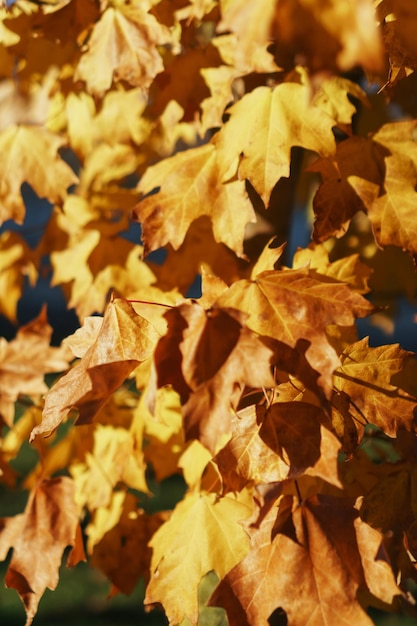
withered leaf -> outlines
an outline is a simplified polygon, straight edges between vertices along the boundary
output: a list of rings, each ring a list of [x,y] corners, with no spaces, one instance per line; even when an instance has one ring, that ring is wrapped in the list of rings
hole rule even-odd
[[[340,445],[337,439],[328,429],[331,423],[326,424],[329,420],[323,410],[319,407],[303,401],[278,402],[271,405],[264,413],[262,424],[259,434],[268,447],[281,457],[289,469],[288,478],[296,478],[304,474],[319,476],[328,482],[338,487],[342,487],[338,474],[337,464]]]
[[[150,573],[151,550],[147,545],[149,540],[164,520],[164,515],[160,513],[148,515],[142,510],[138,509],[136,499],[131,493],[116,492],[115,496],[119,496],[120,516],[116,519],[111,515],[113,511],[105,508],[96,512],[96,517],[109,517],[113,519],[106,520],[108,527],[102,537],[95,543],[92,549],[91,564],[101,570],[113,584],[113,593],[118,592],[131,594],[141,575],[148,581]],[[87,537],[95,530],[93,522],[86,530]]]
[[[209,605],[226,607],[230,625],[247,624],[266,624],[273,613],[280,609],[287,615],[289,625],[300,626],[310,623],[319,626],[336,623],[350,625],[354,623],[363,626],[371,626],[373,622],[358,601],[358,590],[366,588],[367,575],[377,573],[379,567],[374,563],[380,555],[374,538],[367,546],[360,535],[360,553],[354,524],[361,525],[351,501],[327,496],[316,496],[303,502],[301,506],[286,499],[281,500],[280,508],[289,504],[287,515],[292,524],[283,525],[280,532],[271,537],[276,520],[276,509],[272,509],[257,529],[250,531],[252,549],[246,558],[227,574],[214,593]],[[378,589],[379,599],[391,603],[395,594],[401,595],[387,562],[389,574]],[[366,575],[363,564],[366,559]],[[382,539],[379,534],[379,546]]]
[[[407,385],[407,371],[411,358],[411,354],[400,348],[398,344],[386,345],[373,348],[368,346],[368,338],[364,338],[346,349],[341,356],[341,365],[335,372],[334,386],[337,391],[342,392],[349,404],[347,411],[351,419],[353,418],[359,438],[362,436],[366,423],[374,424],[382,428],[387,435],[395,436],[398,429],[415,430],[414,410],[417,402],[417,397],[409,393]],[[335,408],[336,413],[344,413],[343,410]]]
[[[79,362],[53,386],[46,396],[42,420],[41,424],[33,429],[30,440],[41,434],[52,433],[67,416],[71,409],[77,407],[79,412],[78,423],[89,423],[114,391],[119,387],[134,368],[151,354],[159,335],[149,322],[137,314],[127,301],[116,299],[109,303],[105,312],[102,325],[94,342]]]
[[[79,525],[79,511],[74,499],[74,483],[69,477],[59,477],[53,479],[45,480],[38,484],[31,493],[24,512],[11,518],[3,518],[0,522],[0,560],[4,560],[10,548],[13,548],[13,554],[6,575],[5,582],[7,586],[16,589],[25,606],[27,617],[26,626],[30,626],[37,609],[39,601],[46,588],[55,589],[58,583],[59,570],[64,550],[68,546],[73,547],[73,554],[69,557],[71,565],[85,559]]]
[[[334,235],[340,237],[345,233],[354,214],[358,211],[365,211],[369,205],[365,197],[360,197],[366,192],[369,196],[368,185],[373,194],[379,190],[384,169],[384,151],[368,138],[358,137],[351,137],[338,144],[334,158],[319,158],[310,166],[309,170],[319,172],[322,178],[322,182],[314,197],[313,206],[316,216],[313,235],[316,242],[324,241]],[[359,188],[359,177],[364,180],[362,187],[363,192],[358,195]],[[352,186],[352,176],[356,182]]]
[[[262,416],[265,411],[263,406],[250,405],[232,416],[230,441],[218,452],[214,459],[222,476],[224,485],[224,491],[239,491],[251,481],[257,484],[284,481],[288,476],[290,467],[279,456],[276,451],[263,440],[261,433],[263,426],[263,420],[258,418],[258,413]]]

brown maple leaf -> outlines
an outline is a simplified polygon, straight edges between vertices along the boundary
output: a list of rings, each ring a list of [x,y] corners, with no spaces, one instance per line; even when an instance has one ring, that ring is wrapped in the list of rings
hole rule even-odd
[[[382,47],[376,23],[374,4],[371,0],[354,0],[345,3],[338,0],[328,0],[325,4],[308,0],[281,0],[276,3],[275,27],[273,32],[280,42],[286,43],[292,50],[302,54],[305,64],[314,71],[338,70],[347,71],[358,64],[370,70],[375,71],[382,69]]]
[[[351,291],[347,285],[326,279],[309,275],[308,268],[297,270],[267,271],[260,273],[254,281],[242,280],[235,283],[217,300],[217,306],[230,307],[240,310],[249,316],[245,324],[259,335],[267,336],[297,350],[320,375],[318,383],[329,398],[333,387],[333,372],[340,363],[337,353],[330,344],[326,335],[326,329],[328,325],[352,326],[355,317],[367,316],[372,310],[372,306],[360,295]]]
[[[72,357],[71,352],[64,347],[58,348],[50,346],[52,330],[47,321],[45,306],[37,318],[18,330],[16,338],[8,342],[1,336],[0,341],[0,417],[12,428],[15,408],[14,404],[20,395],[28,395],[34,400],[47,392],[48,388],[44,380],[45,373],[60,372],[67,370]]]
[[[151,354],[159,335],[150,323],[136,313],[127,301],[117,299],[109,303],[104,315],[102,325],[93,343],[84,356],[70,371],[55,384],[46,396],[41,424],[34,428],[30,437],[31,442],[39,434],[52,433],[67,416],[71,409],[77,407],[79,412],[78,423],[89,423],[115,390],[122,384],[131,371]]]
[[[379,426],[388,436],[396,436],[398,429],[415,430],[415,411],[417,397],[408,391],[407,372],[411,359],[411,353],[401,349],[398,344],[369,347],[367,337],[346,348],[341,355],[341,365],[335,372],[334,384],[335,390],[345,398],[347,404],[343,407],[335,394],[333,417],[339,436],[343,435],[344,429],[349,428],[349,424],[353,424],[359,438],[363,435],[365,424],[370,423]],[[344,419],[340,423],[340,415]]]
[[[288,478],[296,478],[304,474],[319,476],[328,482],[340,488],[342,487],[338,474],[338,455],[341,447],[339,441],[328,429],[331,425],[322,408],[302,401],[294,402],[277,402],[271,405],[267,410],[260,406],[258,410],[263,417],[259,435],[268,447],[281,457],[288,467]]]
[[[359,188],[359,178],[364,179],[363,192],[367,192],[368,184],[372,192],[372,200],[376,188],[377,192],[382,182],[381,178],[384,171],[384,151],[369,139],[361,137],[351,137],[338,144],[334,158],[319,158],[309,167],[310,171],[319,172],[322,178],[322,182],[314,197],[313,208],[316,215],[313,236],[316,242],[326,241],[330,236],[342,236],[346,231],[354,214],[358,211],[366,211],[369,204],[364,196],[358,195]],[[355,177],[356,185],[352,186],[352,177]]]
[[[113,584],[111,595],[120,592],[128,595],[132,593],[140,577],[144,575],[146,582],[149,578],[152,552],[147,544],[156,531],[165,520],[166,514],[159,512],[150,516],[137,507],[137,499],[132,493],[118,493],[122,500],[120,516],[116,524],[112,526],[110,519],[106,519],[107,527],[102,537],[91,548],[92,553],[91,560],[92,566],[101,570]],[[94,520],[86,529],[87,536],[94,530]],[[106,510],[99,510],[99,517],[106,517]],[[108,513],[108,518],[114,512],[110,509]]]
[[[231,410],[236,408],[244,385],[255,387],[270,386],[274,384],[270,370],[273,353],[256,335],[242,325],[243,317],[239,314],[230,312],[226,309],[216,308],[206,311],[198,303],[180,305],[166,314],[169,326],[167,335],[161,338],[156,349],[154,360],[157,388],[170,383],[181,398],[186,439],[198,438],[209,449],[214,452],[221,435],[230,432],[231,420]],[[149,394],[149,406],[152,408],[154,390]]]
[[[79,522],[79,512],[74,497],[74,483],[69,477],[59,477],[54,479],[42,480],[30,494],[24,513],[0,520],[0,560],[4,560],[10,548],[14,548],[5,579],[6,586],[16,589],[25,606],[27,617],[26,626],[30,626],[37,609],[40,599],[46,588],[56,589],[63,553],[67,546],[73,547],[67,562],[71,566],[85,559]]]
[[[370,541],[366,544],[362,530],[363,523],[359,520],[350,500],[321,495],[308,499],[300,505],[292,501],[292,496],[285,496],[281,501],[277,518],[276,509],[272,509],[257,529],[249,531],[251,538],[251,550],[246,558],[229,572],[215,591],[210,601],[210,606],[221,606],[227,610],[230,626],[255,625],[267,624],[275,616],[286,615],[289,624],[294,626],[338,624],[368,626],[373,623],[358,600],[358,590],[366,588],[368,580],[378,576],[382,585],[373,584],[372,591],[378,591],[378,598],[390,604],[394,601],[394,597],[401,594],[386,556],[380,550],[382,536],[375,531],[368,534]]]
[[[239,491],[251,481],[257,484],[283,481],[288,478],[290,468],[280,457],[274,449],[265,442],[260,433],[263,426],[263,419],[258,419],[258,415],[264,412],[264,407],[251,405],[233,415],[231,423],[231,438],[224,448],[220,450],[214,458],[222,476],[224,491]]]

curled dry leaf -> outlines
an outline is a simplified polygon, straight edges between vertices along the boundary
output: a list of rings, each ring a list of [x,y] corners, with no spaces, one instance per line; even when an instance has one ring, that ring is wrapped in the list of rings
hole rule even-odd
[[[39,434],[52,433],[67,416],[72,408],[78,408],[79,414],[78,423],[89,423],[114,391],[121,385],[136,366],[151,355],[159,335],[149,322],[137,314],[127,301],[118,299],[110,302],[106,310],[100,330],[94,342],[85,354],[81,361],[56,383],[46,396],[41,424],[34,428],[30,437],[31,442]]]
[[[72,480],[66,476],[42,481],[31,492],[24,513],[10,518],[3,518],[0,522],[0,560],[4,560],[10,548],[14,548],[5,579],[6,586],[16,589],[25,606],[27,617],[26,626],[30,626],[37,609],[39,601],[46,588],[55,589],[58,583],[58,579],[63,553],[68,546],[73,547],[67,563],[74,565],[79,561],[85,559],[78,517],[79,513],[74,497],[74,485]]]

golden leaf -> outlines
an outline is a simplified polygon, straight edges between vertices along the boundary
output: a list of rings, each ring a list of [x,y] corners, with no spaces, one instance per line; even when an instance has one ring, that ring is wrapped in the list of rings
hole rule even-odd
[[[88,50],[82,55],[73,79],[85,81],[87,90],[94,95],[101,96],[110,89],[113,80],[118,81],[124,80],[133,86],[137,86],[147,90],[152,82],[155,76],[163,70],[162,58],[157,50],[158,45],[167,44],[172,40],[168,29],[158,22],[153,16],[137,5],[124,5],[119,8],[109,7],[103,12],[99,20],[93,28],[88,44]]]

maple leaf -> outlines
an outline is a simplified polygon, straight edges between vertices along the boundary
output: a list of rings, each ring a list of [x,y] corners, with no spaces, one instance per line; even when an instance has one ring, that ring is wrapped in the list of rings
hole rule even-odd
[[[325,426],[328,420],[324,412],[321,408],[303,401],[296,402],[278,402],[273,404],[266,410],[259,410],[260,415],[264,414],[259,434],[268,447],[281,457],[288,467],[288,478],[298,478],[301,474],[319,476],[338,487],[342,487],[338,474],[338,454],[340,450],[340,444],[336,437]]]
[[[47,321],[46,308],[44,307],[37,318],[19,329],[15,338],[8,343],[2,336],[0,340],[0,416],[12,428],[14,417],[14,404],[20,395],[28,395],[35,399],[46,393],[49,389],[44,381],[45,373],[60,372],[67,370],[72,357],[68,349],[52,347],[50,345],[52,330]]]
[[[163,63],[156,46],[172,42],[169,30],[145,10],[146,2],[145,7],[134,5],[130,6],[120,4],[120,7],[108,7],[102,14],[99,20],[94,26],[88,42],[88,49],[82,56],[74,75],[74,80],[85,80],[87,90],[94,95],[103,96],[105,92],[109,90],[114,80],[118,81],[123,80],[134,86],[138,86],[144,89],[148,89],[155,76],[163,70]]]
[[[9,231],[6,231],[0,234],[0,312],[13,322],[17,322],[17,305],[22,293],[25,276],[28,280],[32,286],[36,283],[37,273],[33,258],[25,241],[17,234]]]
[[[305,501],[301,505],[292,505],[289,495],[281,501],[277,518],[276,509],[272,509],[257,529],[250,532],[252,549],[242,562],[229,572],[215,591],[209,602],[210,606],[222,606],[227,610],[230,626],[268,623],[274,614],[285,613],[289,623],[295,626],[303,626],[307,623],[318,625],[338,624],[371,626],[372,622],[358,602],[358,589],[365,588],[368,577],[384,572],[379,590],[379,598],[391,604],[395,595],[401,595],[387,559],[380,565],[378,550],[382,540],[381,534],[373,535],[368,545],[364,541],[364,534],[360,536],[360,553],[354,523],[360,532],[361,523],[350,501],[328,496],[319,495]],[[364,572],[363,560],[365,562],[366,576]]]
[[[167,106],[173,100],[180,105],[183,111],[182,120],[189,123],[193,122],[199,109],[200,102],[209,95],[209,91],[201,72],[206,68],[215,68],[222,62],[218,51],[211,42],[204,46],[188,47],[183,54],[174,56],[169,62],[164,72],[156,78],[150,92],[151,102],[151,110],[154,116],[160,116]],[[178,79],[185,74],[188,78],[187,82]]]
[[[400,348],[398,344],[386,345],[373,348],[368,346],[368,338],[364,338],[346,349],[341,356],[341,365],[335,372],[334,384],[337,391],[345,397],[348,405],[345,409],[336,407],[335,423],[339,422],[337,415],[341,411],[344,418],[353,419],[359,436],[362,436],[366,423],[374,424],[382,428],[387,435],[395,436],[398,429],[414,430],[414,411],[417,398],[407,391],[408,386],[406,380],[408,367],[407,363],[411,358],[411,354]],[[344,427],[343,422],[338,430],[341,436]]]
[[[52,433],[67,416],[71,409],[77,407],[79,412],[78,423],[89,423],[115,390],[119,387],[134,368],[151,354],[159,334],[148,321],[136,314],[128,302],[118,299],[109,303],[104,315],[102,325],[96,339],[79,363],[55,384],[46,396],[41,424],[33,429],[30,439],[32,442],[36,435]]]
[[[259,413],[263,413],[263,408],[253,405],[239,411],[233,416],[231,426],[231,437],[228,443],[214,456],[214,461],[218,466],[224,482],[224,489],[237,492],[245,486],[252,480],[257,484],[282,481],[288,478],[289,467],[267,443],[260,437],[260,430],[262,426],[262,420],[258,418]]]
[[[220,0],[221,19],[217,26],[217,32],[232,31],[236,36],[236,55],[233,63],[242,73],[259,72],[273,72],[279,69],[276,65],[272,56],[266,49],[271,43],[271,30],[274,13],[274,3],[266,0]]]
[[[140,201],[133,212],[133,218],[142,223],[143,232],[142,236],[146,254],[170,243],[175,250],[179,248],[191,223],[202,215],[207,215],[211,218],[215,240],[224,243],[239,256],[243,256],[243,246],[244,230],[247,223],[255,220],[253,207],[246,193],[244,183],[240,181],[235,181],[225,184],[221,182],[217,160],[217,151],[211,143],[175,155],[147,169],[138,186],[139,193],[145,194],[159,188],[160,192],[149,195]]]
[[[68,545],[74,549],[69,556],[68,564],[74,565],[81,560],[85,560],[78,518],[78,508],[75,503],[73,481],[66,476],[42,481],[30,494],[24,513],[10,518],[3,518],[0,522],[0,560],[4,560],[10,548],[14,548],[5,579],[6,586],[16,589],[25,606],[27,617],[26,626],[30,626],[37,609],[38,603],[46,588],[55,589],[58,583],[58,574],[64,550]]]
[[[326,327],[331,324],[349,326],[353,324],[355,316],[361,317],[371,313],[372,306],[361,296],[351,291],[345,284],[334,282],[323,282],[309,275],[308,269],[301,270],[267,271],[260,273],[253,281],[243,280],[234,283],[217,301],[218,306],[235,308],[249,315],[246,325],[260,335],[271,337],[304,354],[310,366],[320,374],[319,384],[329,398],[333,387],[333,372],[341,362],[326,338]]]
[[[83,461],[71,464],[70,469],[77,491],[76,497],[79,504],[86,507],[91,511],[101,507],[109,506],[113,490],[118,483],[124,483],[129,487],[146,493],[148,490],[145,478],[145,465],[142,452],[135,449],[135,439],[132,433],[124,428],[116,428],[111,425],[98,425],[94,431],[94,441],[91,451],[87,452]]]
[[[314,198],[314,208],[317,215],[314,234],[315,241],[323,241],[331,235],[341,236],[345,231],[353,215],[359,210],[366,211],[372,224],[376,240],[381,246],[396,245],[415,255],[417,248],[412,223],[415,198],[415,185],[417,181],[417,158],[416,143],[414,139],[415,121],[387,123],[369,139],[353,137],[339,143],[334,161],[320,159],[309,168],[313,171],[320,171],[324,181]]]
[[[322,178],[322,182],[314,197],[313,206],[316,216],[313,235],[315,242],[324,241],[333,235],[340,237],[345,233],[354,214],[358,211],[365,211],[370,204],[365,200],[369,194],[368,185],[371,189],[372,201],[376,189],[378,190],[381,183],[381,174],[384,170],[383,153],[378,146],[367,138],[357,137],[351,137],[337,144],[336,152],[334,159],[320,158],[310,166],[308,170],[319,172]],[[366,197],[361,198],[360,189],[367,193]],[[359,177],[365,181],[359,188]],[[357,181],[354,187],[352,181]]]
[[[293,262],[293,268],[296,269],[305,266],[315,269],[321,274],[332,278],[340,282],[348,283],[355,291],[361,294],[369,293],[370,289],[368,281],[372,273],[372,269],[360,260],[360,254],[355,254],[330,262],[328,252],[323,244],[318,245],[312,244],[308,248],[302,249],[298,249],[294,255]]]
[[[89,539],[89,551],[92,555],[91,564],[95,567],[100,569],[113,584],[112,595],[118,592],[129,594],[133,591],[140,577],[144,576],[148,581],[151,558],[151,550],[147,545],[149,540],[164,521],[164,514],[158,513],[149,516],[137,507],[136,497],[128,493],[118,492],[114,494],[116,505],[109,509],[105,508],[95,511],[95,519],[86,527],[86,533]],[[101,538],[90,546],[90,539],[98,524],[105,529]]]
[[[195,276],[203,272],[204,268],[208,269],[223,282],[229,284],[240,277],[237,257],[231,250],[222,243],[216,242],[213,233],[212,224],[208,216],[202,216],[193,222],[188,229],[183,242],[178,250],[174,250],[169,243],[166,248],[166,262],[161,266],[152,263],[151,267],[157,278],[157,283],[163,290],[177,288],[185,295],[195,280]]]
[[[231,179],[237,174],[239,179],[248,179],[267,206],[274,186],[281,177],[288,177],[290,173],[290,159],[292,146],[300,146],[315,151],[324,156],[329,156],[335,151],[335,143],[332,129],[336,124],[335,120],[322,109],[311,102],[310,86],[293,82],[281,83],[276,88],[260,87],[243,96],[241,100],[227,110],[231,117],[213,139],[217,149],[221,180],[225,181]],[[245,127],[245,134],[241,132],[241,127]]]
[[[389,245],[397,245],[413,254],[417,254],[417,243],[412,225],[413,215],[413,208],[416,197],[415,186],[417,182],[417,144],[415,140],[415,132],[417,121],[411,121],[386,124],[373,136],[373,140],[383,147],[389,154],[384,159],[385,164],[384,193],[374,193],[373,201],[367,203],[368,213],[378,243],[382,246]],[[361,189],[359,180],[359,190]]]
[[[163,603],[170,624],[179,624],[186,615],[192,623],[197,623],[198,613],[198,602],[197,591],[201,578],[212,569],[221,578],[248,553],[249,539],[239,522],[250,515],[251,509],[246,500],[247,494],[235,497],[231,495],[219,498],[215,494],[205,493],[189,493],[175,508],[170,519],[157,530],[149,544],[153,551],[151,565],[151,578],[146,590],[145,604]]]
[[[96,112],[96,107],[92,96],[82,92],[78,94],[69,94],[65,102],[65,111],[67,119],[67,128],[71,146],[84,162],[92,152],[101,142],[105,142],[113,146],[119,144],[128,144],[131,140],[140,145],[149,135],[150,127],[142,115],[146,105],[146,99],[142,89],[138,88],[127,91],[120,89],[116,92],[108,92],[104,98],[100,110]]]
[[[274,384],[270,370],[273,353],[259,338],[241,324],[242,317],[217,307],[207,312],[196,303],[182,305],[167,312],[168,332],[158,343],[154,359],[157,388],[170,383],[181,399],[185,433],[186,439],[198,438],[210,451],[214,452],[221,436],[230,432],[231,410],[235,409],[241,395],[243,385],[247,384],[254,387],[270,386]],[[153,396],[155,392],[151,389],[149,395],[149,404],[152,413]]]
[[[377,3],[377,14],[380,21],[380,26],[385,47],[389,60],[390,67],[388,79],[382,88],[391,87],[399,81],[414,72],[417,67],[417,51],[413,32],[416,24],[417,16],[414,3],[409,0],[396,0],[388,1],[384,0]]]
[[[21,125],[10,127],[0,133],[0,167],[2,171],[2,183],[0,189],[0,197],[2,205],[0,216],[1,223],[8,219],[12,219],[18,223],[22,223],[25,215],[25,208],[21,193],[21,185],[25,182],[29,183],[39,197],[45,197],[51,202],[61,202],[65,198],[68,187],[78,182],[78,178],[67,164],[59,158],[58,149],[66,143],[64,139],[42,128]]]
[[[357,0],[351,1],[330,0],[324,4],[308,0],[281,0],[276,3],[274,30],[278,40],[288,44],[299,53],[305,55],[305,62],[313,71],[332,70],[338,69],[346,71],[359,64],[368,70],[377,71],[382,68],[382,47],[375,18],[374,3],[370,0]]]
[[[156,277],[148,266],[141,260],[142,248],[134,245],[121,237],[107,237],[97,229],[86,229],[73,229],[70,234],[68,246],[51,254],[51,260],[54,271],[52,281],[52,286],[70,283],[70,295],[68,299],[68,306],[74,307],[80,319],[97,312],[101,313],[104,309],[109,292],[117,286],[121,293],[129,296],[147,287],[156,281]]]

